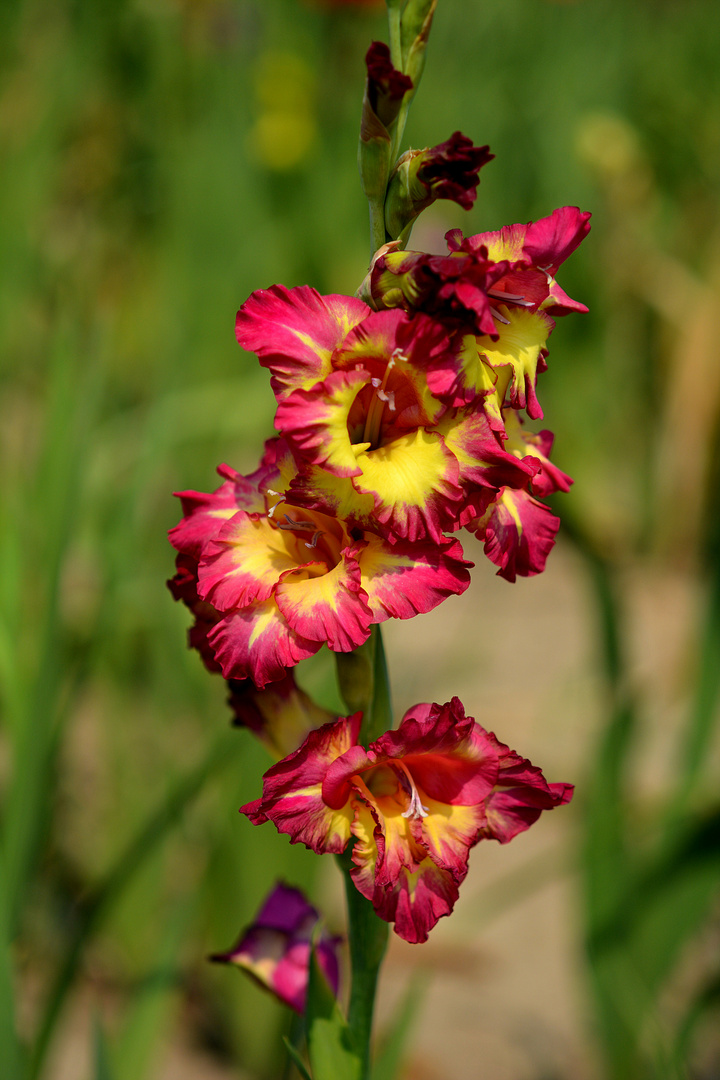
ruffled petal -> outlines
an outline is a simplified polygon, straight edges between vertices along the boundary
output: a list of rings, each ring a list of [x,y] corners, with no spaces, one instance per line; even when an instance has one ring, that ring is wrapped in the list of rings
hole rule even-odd
[[[318,853],[343,851],[350,838],[355,809],[351,799],[344,805],[330,808],[322,798],[322,782],[333,762],[357,743],[362,715],[357,713],[312,732],[299,749],[269,770],[264,777],[262,798],[242,807],[240,812],[246,814],[255,825],[271,820],[280,832],[288,834],[292,843],[302,843]]]
[[[353,327],[366,318],[371,310],[357,298],[338,295],[321,296],[315,289],[305,286],[289,289],[275,284],[269,290],[256,290],[238,312],[236,322],[236,337],[242,347],[257,354],[261,364],[272,372],[272,385],[278,399],[295,388],[307,389],[330,373],[332,354]]]
[[[544,569],[548,555],[554,544],[560,521],[545,504],[541,503],[526,492],[504,488],[478,521],[469,523],[465,526],[480,538],[485,540],[484,552],[492,562],[499,567],[498,574],[512,582],[518,576],[534,576]]]
[[[346,551],[339,563],[330,570],[325,563],[308,563],[281,574],[275,593],[275,600],[290,627],[308,639],[323,641],[334,651],[349,652],[367,640],[373,618],[360,583],[360,568],[355,557]]]
[[[462,490],[457,486],[458,468],[456,461],[439,434],[421,428],[398,438],[376,450],[360,453],[357,460],[363,474],[352,481],[357,490],[373,495],[376,505],[374,518],[391,533],[412,541],[427,539],[440,541],[451,517],[450,507],[462,497]]]
[[[498,309],[507,321],[499,326],[499,335],[496,341],[486,338],[478,338],[478,349],[484,362],[493,368],[510,367],[509,400],[514,408],[524,408],[532,418],[541,418],[543,414],[536,396],[537,373],[546,370],[546,340],[554,326],[553,320],[541,311],[532,312],[521,308],[499,305]]]
[[[541,770],[496,739],[491,733],[488,737],[496,743],[499,760],[498,778],[494,791],[486,802],[487,820],[482,835],[505,843],[534,823],[542,812],[571,802],[575,786],[564,783],[548,784]]]
[[[433,544],[417,541],[411,545],[399,539],[391,545],[380,537],[366,531],[363,541],[357,543],[354,549],[360,566],[362,586],[376,623],[391,617],[405,619],[430,611],[450,595],[458,595],[465,591],[471,581],[468,568],[474,565],[464,559],[460,544],[452,540],[443,540]]]
[[[246,478],[227,465],[220,465],[217,470],[220,475],[226,478],[224,483],[211,494],[190,490],[175,493],[181,500],[184,517],[168,534],[170,541],[177,550],[198,560],[205,543],[216,536],[225,522],[240,510],[262,513],[265,508],[263,498],[252,478]]]
[[[348,417],[359,392],[370,384],[371,374],[362,369],[334,372],[309,390],[296,390],[289,394],[279,403],[275,421],[277,429],[285,433],[299,459],[323,468],[337,476],[358,476],[362,470],[358,467],[356,452],[351,443],[348,427]]]
[[[452,407],[462,407],[481,398],[491,427],[502,434],[504,430],[500,410],[500,403],[496,393],[497,375],[487,363],[478,346],[478,339],[473,335],[459,335],[453,340],[453,348],[426,370],[429,388]]]
[[[458,461],[460,481],[466,484],[475,484],[496,489],[505,486],[525,488],[538,470],[539,465],[532,462],[525,462],[502,447],[484,412],[473,408],[458,411],[453,415],[444,418],[438,426],[446,444]]]
[[[554,210],[551,215],[529,224],[526,229],[523,245],[523,253],[535,266],[543,268],[553,275],[559,267],[579,245],[590,230],[589,220],[592,215],[588,212],[582,212],[576,207],[565,206]]]
[[[207,546],[198,571],[198,590],[201,597],[212,602],[218,610],[229,611],[259,601],[265,601],[272,595],[281,574],[298,566],[297,556],[288,547],[287,533],[275,527],[268,518],[239,512],[222,528],[217,539]]]
[[[318,467],[310,467],[304,469],[292,485],[289,497],[294,504],[331,515],[346,522],[348,526],[369,526],[372,521],[375,501],[372,495],[360,492],[355,487],[351,478],[336,476]]]
[[[273,598],[225,615],[207,634],[207,641],[226,679],[251,678],[259,689],[284,677],[288,669],[313,655],[320,649],[322,642],[308,640],[290,628]]]

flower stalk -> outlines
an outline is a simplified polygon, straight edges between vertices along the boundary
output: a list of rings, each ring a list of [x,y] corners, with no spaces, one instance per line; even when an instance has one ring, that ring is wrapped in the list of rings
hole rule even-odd
[[[357,296],[321,295],[311,287],[257,289],[242,305],[236,318],[236,340],[269,370],[276,401],[275,430],[254,473],[244,477],[225,464],[218,469],[224,482],[213,492],[181,491],[183,518],[169,535],[178,555],[171,591],[195,615],[189,638],[208,668],[226,679],[235,720],[260,738],[276,761],[263,775],[261,795],[240,809],[255,826],[268,823],[317,854],[334,854],[344,877],[351,972],[347,1016],[337,1001],[333,937],[323,935],[320,913],[292,887],[280,884],[233,950],[215,957],[239,966],[304,1017],[308,1067],[297,1047],[288,1051],[306,1080],[369,1080],[375,995],[391,922],[400,938],[419,945],[457,902],[472,847],[487,839],[506,844],[547,811],[571,801],[573,785],[547,782],[542,772],[467,714],[461,701],[414,704],[395,724],[380,623],[422,615],[469,586],[471,567],[455,534],[464,528],[485,542],[485,553],[508,581],[542,572],[560,522],[541,499],[570,487],[571,479],[551,462],[552,432],[527,430],[524,418],[542,419],[535,384],[547,365],[547,340],[557,317],[586,309],[560,288],[554,274],[588,232],[588,214],[567,206],[538,221],[468,237],[451,229],[446,256],[404,250],[415,218],[436,199],[448,199],[469,210],[475,199],[480,170],[494,155],[458,131],[437,146],[400,153],[407,111],[420,81],[436,0],[387,0],[391,46],[375,41],[368,50],[358,154],[361,182],[370,207],[371,265]],[[338,685],[347,715],[336,716],[312,701],[294,679],[293,669],[325,646],[335,654]]]
[[[348,1023],[353,1034],[361,1065],[361,1080],[369,1078],[373,1018],[378,979],[388,940],[389,925],[377,915],[370,901],[358,892],[350,873],[352,866],[352,848],[337,856],[338,865],[343,873],[348,915],[348,937],[351,971],[350,998],[348,1008]],[[367,642],[351,654],[336,654],[336,665],[341,695],[349,711],[363,711],[361,740],[367,744],[392,727],[392,713],[389,677],[380,627],[375,625]]]

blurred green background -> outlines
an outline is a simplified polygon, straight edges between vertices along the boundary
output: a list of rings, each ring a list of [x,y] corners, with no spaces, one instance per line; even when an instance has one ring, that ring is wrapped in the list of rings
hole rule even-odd
[[[367,216],[355,164],[366,46],[386,34],[384,11],[283,0],[4,0],[0,14],[0,340],[2,345],[0,651],[3,721],[0,766],[3,816],[1,920],[11,943],[0,969],[0,1037],[9,1078],[280,1077],[277,1029],[288,1025],[275,1006],[235,972],[212,968],[203,956],[230,945],[279,873],[323,893],[313,857],[237,817],[236,807],[257,794],[264,753],[242,733],[228,733],[223,688],[185,647],[187,615],[163,587],[174,563],[164,533],[179,517],[172,490],[213,488],[218,461],[250,471],[270,430],[273,402],[266,374],[234,341],[234,313],[251,291],[278,282],[352,294],[368,265]],[[524,1072],[529,1078],[720,1077],[720,1043],[713,1025],[720,995],[717,686],[720,663],[720,541],[716,508],[720,371],[716,323],[720,302],[720,9],[708,0],[506,0],[501,4],[440,0],[423,81],[407,125],[407,145],[434,145],[458,129],[495,151],[471,213],[436,205],[415,228],[414,245],[440,248],[444,231],[460,225],[467,234],[540,217],[566,202],[593,211],[593,233],[561,272],[562,285],[592,311],[558,324],[540,394],[548,425],[557,433],[556,460],[577,482],[559,507],[566,524],[555,557],[576,559],[594,668],[593,729],[578,776],[578,797],[564,861],[574,885],[573,938],[585,969],[572,992],[585,1000],[579,1066]],[[634,683],[625,630],[637,573],[680,582],[691,611],[680,662],[672,777],[641,797],[634,779],[636,730],[659,723]],[[329,678],[321,664],[310,676],[320,688]],[[438,1077],[417,1063],[407,1076]]]

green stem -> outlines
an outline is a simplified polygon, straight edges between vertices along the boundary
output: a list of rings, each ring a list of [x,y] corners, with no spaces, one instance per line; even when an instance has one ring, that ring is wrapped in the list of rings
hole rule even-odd
[[[378,917],[371,904],[357,889],[350,875],[352,864],[351,851],[337,858],[343,870],[348,911],[348,934],[352,976],[348,1016],[348,1022],[361,1063],[360,1080],[368,1080],[370,1073],[370,1056],[375,998],[380,968],[386,951],[389,929],[388,923]]]
[[[392,710],[388,673],[380,626],[374,625],[367,641],[353,652],[336,654],[336,663],[340,692],[349,713],[363,711],[363,718],[359,741],[366,746],[392,727]]]
[[[373,1014],[378,977],[387,944],[388,924],[377,916],[371,904],[357,889],[350,874],[352,867],[352,848],[337,858],[344,875],[348,912],[348,934],[352,974],[348,1021],[361,1062],[361,1080],[368,1080],[369,1076]],[[388,672],[380,627],[375,625],[367,641],[352,653],[335,655],[341,694],[350,711],[362,710],[363,718],[359,741],[366,746],[392,727],[392,711]]]
[[[389,39],[391,58],[392,63],[395,68],[402,71],[403,70],[402,43],[402,11],[399,4],[394,4],[388,7]]]
[[[369,199],[370,228],[371,238],[371,259],[381,246],[382,247],[388,240],[385,225],[384,192],[383,197],[378,199]]]

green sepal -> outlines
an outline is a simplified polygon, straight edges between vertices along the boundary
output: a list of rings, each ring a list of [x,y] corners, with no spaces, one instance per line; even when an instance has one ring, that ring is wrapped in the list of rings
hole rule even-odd
[[[311,953],[307,998],[306,1017],[307,1042],[312,1080],[361,1080],[362,1064],[351,1031],[332,990],[318,962],[314,941]]]
[[[431,204],[434,200],[428,189],[418,180],[417,173],[424,160],[423,156],[426,151],[410,150],[404,153],[397,162],[389,181],[385,204],[385,225],[387,233],[393,240],[398,239],[415,220],[421,211]]]
[[[424,68],[427,42],[438,0],[408,0],[401,19],[401,34],[403,65],[403,70],[412,80],[416,90]]]
[[[358,149],[358,165],[364,193],[369,200],[382,200],[385,194],[390,169],[391,141],[389,134],[373,112],[367,125],[363,121]],[[363,132],[370,132],[368,139],[363,137]]]

